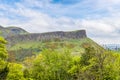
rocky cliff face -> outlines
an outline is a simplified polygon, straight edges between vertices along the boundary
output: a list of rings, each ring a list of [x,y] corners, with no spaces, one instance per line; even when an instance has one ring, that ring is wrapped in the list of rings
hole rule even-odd
[[[10,44],[15,44],[20,42],[31,41],[43,41],[58,40],[62,40],[77,39],[86,38],[87,36],[86,35],[86,31],[84,30],[71,31],[67,32],[59,31],[54,32],[40,33],[29,33],[23,29],[22,28],[14,27],[7,27],[7,28],[0,26],[0,35],[4,37],[9,43]]]
[[[8,42],[17,43],[17,42],[30,41],[47,41],[57,39],[61,40],[72,39],[77,39],[86,38],[87,37],[86,32],[85,30],[80,30],[76,31],[66,32],[60,31],[54,32],[40,33],[33,33],[21,35],[10,36],[6,38]]]

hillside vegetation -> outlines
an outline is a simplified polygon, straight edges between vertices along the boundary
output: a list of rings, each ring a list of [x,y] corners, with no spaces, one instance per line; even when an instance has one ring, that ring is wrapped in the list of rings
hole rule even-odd
[[[19,33],[14,35],[13,33],[9,36],[10,33],[5,36],[2,36],[5,38],[0,37],[0,80],[120,80],[120,56],[119,52],[108,51],[103,48],[99,45],[89,38],[87,36],[85,30],[77,30],[79,31],[74,31],[64,32],[60,31],[56,32],[38,33],[37,34],[33,33],[22,33],[18,31],[15,31],[15,33]],[[9,30],[14,29],[16,28],[9,28]],[[20,29],[20,31],[26,31],[21,29]],[[4,27],[0,27],[1,28],[0,30]]]
[[[5,38],[9,36],[11,36],[23,34],[27,34],[28,32],[21,28],[16,27],[12,26],[14,27],[10,26],[12,27],[5,27],[7,28],[0,26],[0,35],[4,37]]]
[[[120,69],[120,54],[118,53],[112,53],[114,52],[104,50],[100,48],[99,47],[97,51],[94,46],[84,44],[84,52],[79,54],[74,54],[70,48],[67,48],[65,47],[60,50],[56,49],[52,49],[50,48],[42,50],[39,54],[34,55],[30,57],[26,57],[23,61],[19,63],[13,62],[8,62],[7,59],[8,56],[5,47],[6,41],[2,38],[0,38],[0,60],[0,80],[120,80],[120,75],[119,77]],[[79,53],[79,51],[77,52]]]
[[[9,59],[11,60],[11,55],[13,55],[16,62],[17,61],[21,61],[25,59],[23,58],[30,56],[35,55],[44,50],[45,49],[49,49],[61,51],[62,49],[66,48],[70,50],[71,50],[71,52],[77,55],[77,54],[84,53],[85,49],[85,47],[89,46],[93,47],[97,50],[99,51],[100,47],[102,51],[103,50],[104,50],[103,48],[93,41],[91,39],[87,38],[82,38],[84,39],[78,39],[80,40],[76,39],[67,40],[57,41],[59,40],[55,41],[46,41],[48,42],[44,41],[46,42],[36,41],[32,41],[22,42],[18,43],[13,46],[9,48],[8,49],[10,55]]]

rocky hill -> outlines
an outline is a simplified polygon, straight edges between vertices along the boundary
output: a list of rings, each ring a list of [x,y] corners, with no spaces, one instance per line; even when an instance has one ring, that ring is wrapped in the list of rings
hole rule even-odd
[[[76,39],[87,38],[86,31],[84,30],[70,31],[66,32],[62,31],[49,32],[43,33],[29,33],[23,29],[18,27],[4,27],[0,26],[0,35],[2,36],[8,41],[9,45],[11,45],[22,42],[31,41],[43,41],[58,40],[63,40]]]
[[[21,35],[22,34],[27,34],[28,32],[21,28],[15,27],[10,26],[12,27],[4,27],[0,26],[0,35],[6,38],[9,36]]]
[[[7,48],[9,55],[9,59],[7,60],[11,61],[13,60],[14,62],[13,58],[14,59],[16,60],[14,61],[22,61],[27,57],[35,55],[45,49],[61,50],[65,48],[68,49],[69,49],[76,55],[80,54],[77,52],[83,53],[84,51],[84,46],[90,46],[96,48],[96,50],[102,47],[98,45],[98,44],[91,40],[92,39],[87,38],[86,31],[84,30],[68,31],[67,32],[63,31],[48,32],[44,33],[29,33],[26,31],[20,28],[14,27],[9,27],[5,28],[1,26],[0,25],[0,30],[2,33],[1,35],[5,37],[5,38],[8,42]],[[11,56],[12,54],[13,56]],[[14,58],[12,57],[14,56]]]
[[[87,36],[86,35],[86,31],[84,30],[78,30],[76,31],[65,32],[61,31],[54,32],[40,33],[33,33],[21,35],[9,36],[6,38],[7,41],[13,43],[15,43],[27,41],[43,41],[56,40],[60,40],[73,39],[77,39],[86,38]]]

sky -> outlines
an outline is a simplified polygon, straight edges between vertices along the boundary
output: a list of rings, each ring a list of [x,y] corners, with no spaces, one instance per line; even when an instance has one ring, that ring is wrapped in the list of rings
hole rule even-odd
[[[34,33],[38,33],[56,31],[68,31],[85,29],[87,33],[88,37],[89,37],[98,43],[103,44],[120,44],[120,0],[0,0],[0,25],[5,26],[3,27],[14,26],[20,27],[22,28],[29,32]]]

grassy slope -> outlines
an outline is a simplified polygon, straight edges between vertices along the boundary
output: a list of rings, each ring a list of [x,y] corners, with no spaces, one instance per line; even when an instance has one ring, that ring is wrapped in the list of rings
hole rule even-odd
[[[62,41],[58,41],[42,42],[31,41],[27,42],[29,41],[23,42],[19,42],[21,43],[16,44],[13,46],[7,49],[10,51],[12,51],[13,55],[14,53],[16,57],[16,60],[20,61],[24,60],[25,57],[28,57],[40,52],[41,51],[44,49],[54,49],[60,51],[60,52],[66,48],[70,50],[71,50],[72,54],[77,55],[82,54],[80,53],[84,53],[84,49],[83,44],[88,45],[88,44],[93,47],[97,49],[98,50],[102,47],[100,46],[96,43],[90,39],[89,38],[86,38],[82,39],[74,39]]]
[[[24,42],[21,42],[17,44],[16,44],[8,49],[9,50],[19,50],[21,48],[27,49],[32,48],[44,47],[45,47],[45,45],[49,44],[47,45],[52,44],[58,43],[56,44],[58,45],[62,44],[60,43],[66,44],[70,45],[68,44],[73,44],[77,47],[75,48],[79,47],[78,48],[84,43],[88,43],[92,45],[94,47],[98,47],[98,44],[93,41],[92,40],[88,38],[83,38],[85,39],[76,40],[78,39],[64,41],[58,41],[54,42],[56,41],[46,42],[38,42],[34,41],[26,42],[28,41]]]

